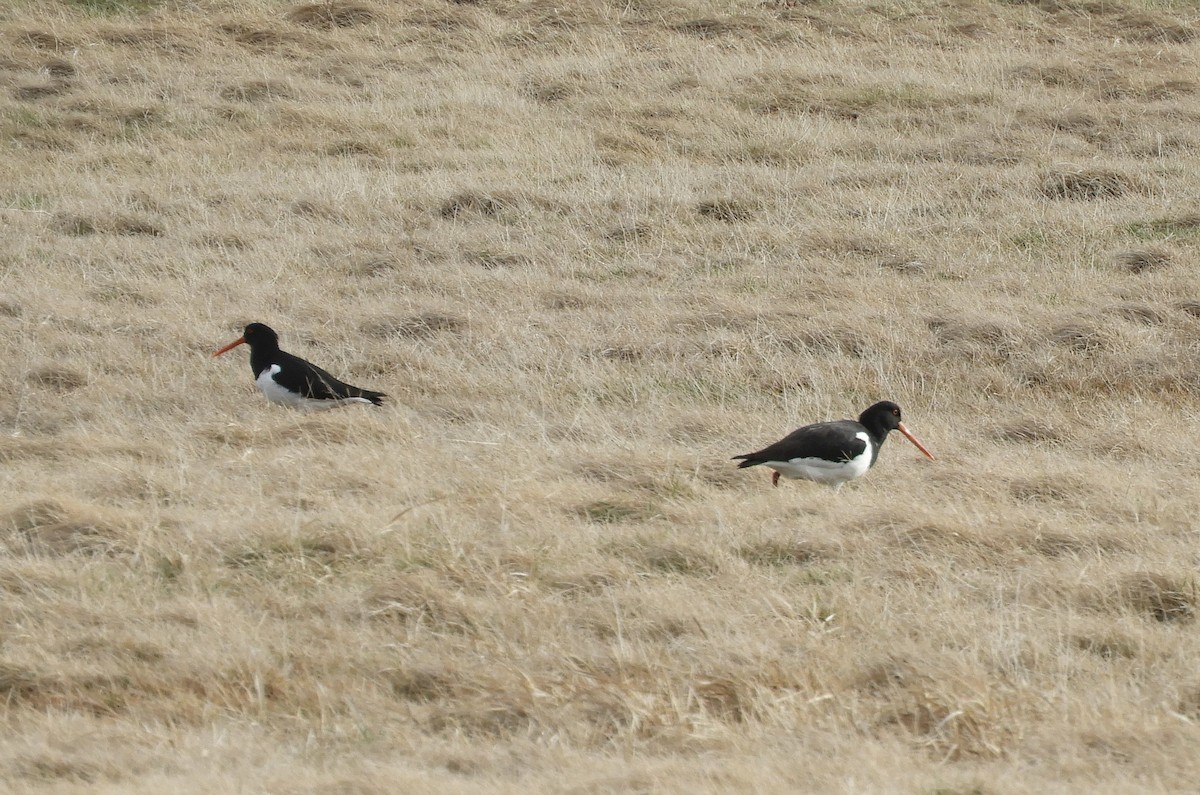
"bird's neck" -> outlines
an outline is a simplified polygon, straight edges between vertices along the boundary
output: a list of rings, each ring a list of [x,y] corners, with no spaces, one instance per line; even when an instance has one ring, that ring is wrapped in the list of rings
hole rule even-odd
[[[278,344],[260,344],[251,348],[250,363],[255,375],[260,373],[271,365],[280,353]]]
[[[881,446],[886,439],[890,431],[885,426],[862,423],[869,435],[877,447]]]
[[[886,440],[889,430],[881,426],[874,427],[864,424],[868,434],[873,442],[871,451],[872,455],[870,465],[873,467],[877,460],[883,444]]]

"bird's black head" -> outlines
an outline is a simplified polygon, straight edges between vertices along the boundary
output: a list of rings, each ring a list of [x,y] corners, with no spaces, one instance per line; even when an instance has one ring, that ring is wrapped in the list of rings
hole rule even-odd
[[[901,411],[898,405],[890,401],[881,401],[871,406],[860,415],[859,421],[877,441],[881,444],[890,431],[897,430],[908,439],[930,460],[934,460],[934,456],[905,426],[901,419]]]
[[[278,337],[275,331],[262,323],[251,323],[244,328],[243,336],[216,351],[212,356],[216,357],[242,344],[248,344],[253,351],[258,351],[260,355],[269,354],[278,349]]]
[[[252,349],[257,347],[267,349],[278,347],[278,336],[276,332],[265,324],[255,322],[247,325],[244,330],[243,337],[244,340]]]
[[[901,409],[896,403],[889,401],[881,401],[867,408],[859,417],[859,422],[869,429],[882,435],[901,427]]]

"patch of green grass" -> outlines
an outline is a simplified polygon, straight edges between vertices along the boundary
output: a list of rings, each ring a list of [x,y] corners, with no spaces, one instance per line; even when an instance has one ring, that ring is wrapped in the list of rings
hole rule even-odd
[[[653,389],[659,394],[680,396],[692,405],[712,405],[723,406],[743,400],[753,392],[753,385],[722,378],[719,373],[711,376],[700,374],[691,376],[685,375],[664,374],[662,377],[654,379]],[[649,393],[639,390],[637,394],[630,394],[628,405],[635,405]]]
[[[825,586],[850,582],[854,579],[852,573],[844,567],[838,566],[830,566],[810,564],[795,570],[797,574],[791,581],[802,585]]]
[[[843,115],[856,116],[876,110],[899,109],[918,111],[926,111],[953,106],[962,107],[982,104],[988,101],[988,97],[981,94],[955,94],[937,91],[917,84],[903,83],[897,85],[883,84],[849,88],[828,98],[832,107],[841,111]]]
[[[642,520],[647,516],[644,508],[626,503],[604,500],[600,500],[583,506],[578,509],[579,514],[590,521],[606,524]]]
[[[762,566],[795,566],[809,563],[820,557],[820,552],[812,545],[801,541],[767,540],[752,544],[746,545],[737,550],[739,557],[751,564]]]
[[[1139,221],[1128,224],[1124,227],[1124,232],[1139,240],[1154,241],[1177,239],[1192,239],[1200,236],[1200,214],[1191,214],[1172,218],[1161,218],[1148,221]]]
[[[647,490],[662,497],[670,499],[690,499],[695,496],[695,492],[689,483],[679,477],[671,477],[655,481]]]
[[[734,155],[734,159],[738,161],[761,165],[783,166],[803,163],[803,158],[795,150],[782,146],[767,144],[759,142],[747,145]]]
[[[1041,252],[1056,246],[1059,242],[1054,235],[1039,227],[1031,227],[1015,234],[1009,238],[1009,242],[1017,249],[1023,252],[1033,253]]]
[[[392,148],[399,149],[411,149],[420,145],[420,138],[416,134],[409,131],[397,131],[391,138],[389,143]]]
[[[50,198],[43,194],[32,192],[18,192],[0,199],[0,205],[11,209],[32,212],[43,212],[49,209],[51,202]]]
[[[707,554],[696,549],[671,543],[661,543],[647,540],[609,546],[606,552],[626,560],[638,567],[654,573],[707,577],[715,574],[719,567],[717,561]]]
[[[268,542],[260,546],[248,546],[230,551],[224,558],[225,565],[233,569],[269,569],[279,566],[305,567],[312,565],[323,567],[332,567],[340,561],[347,558],[333,542],[319,538],[306,538],[298,540],[287,539]]]
[[[6,109],[0,118],[13,127],[40,128],[49,126],[49,121],[46,114],[32,107],[26,106],[18,106]]]
[[[714,259],[703,259],[690,268],[690,272],[698,276],[715,277],[721,277],[736,273],[746,268],[748,264],[744,259],[733,257],[722,257]]]
[[[175,555],[161,557],[155,560],[153,564],[153,570],[162,581],[169,582],[176,582],[183,576],[185,569],[185,561],[181,556]]]
[[[774,74],[765,74],[759,76],[748,85],[744,96],[739,101],[742,107],[758,114],[795,113],[803,112],[824,114],[838,118],[850,120],[875,112],[897,110],[926,111],[952,107],[963,108],[992,102],[994,98],[990,93],[981,91],[969,93],[943,91],[914,83],[885,83],[843,86],[839,85],[825,86],[794,85]]]
[[[986,795],[986,790],[980,786],[969,786],[964,788],[954,787],[936,787],[930,791],[930,795]]]
[[[128,13],[138,14],[148,12],[161,5],[162,0],[67,0],[68,5],[86,12],[99,15],[116,15]]]

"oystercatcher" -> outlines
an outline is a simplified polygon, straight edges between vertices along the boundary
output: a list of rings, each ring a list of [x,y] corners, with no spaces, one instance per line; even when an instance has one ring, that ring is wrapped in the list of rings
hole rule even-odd
[[[789,478],[810,480],[830,485],[837,491],[844,482],[864,476],[877,460],[879,452],[890,430],[898,430],[931,460],[935,457],[903,424],[899,405],[889,401],[881,401],[864,410],[857,421],[845,420],[816,423],[799,428],[781,440],[756,452],[734,457],[740,469],[763,464],[772,469],[772,485],[777,486],[781,475]]]
[[[264,324],[251,322],[245,328],[242,336],[213,353],[214,358],[244,343],[250,347],[250,364],[258,387],[271,402],[311,411],[325,409],[349,403],[368,403],[381,406],[386,394],[351,386],[339,380],[326,371],[298,357],[280,350],[277,332]]]

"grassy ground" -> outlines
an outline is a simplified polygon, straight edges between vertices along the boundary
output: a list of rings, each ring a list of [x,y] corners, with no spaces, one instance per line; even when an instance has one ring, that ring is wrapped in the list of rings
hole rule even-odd
[[[0,782],[20,792],[909,792],[950,794],[1184,792],[1200,778],[1197,607],[1200,175],[1200,15],[1191,3],[1118,0],[509,1],[16,1],[0,12],[0,594]],[[936,463],[897,438],[868,477],[840,492],[736,469],[730,460],[808,422],[853,415],[878,398],[896,400]],[[285,348],[395,399],[390,407],[301,415],[268,405],[254,389],[243,350],[209,359],[251,319],[277,327]]]

